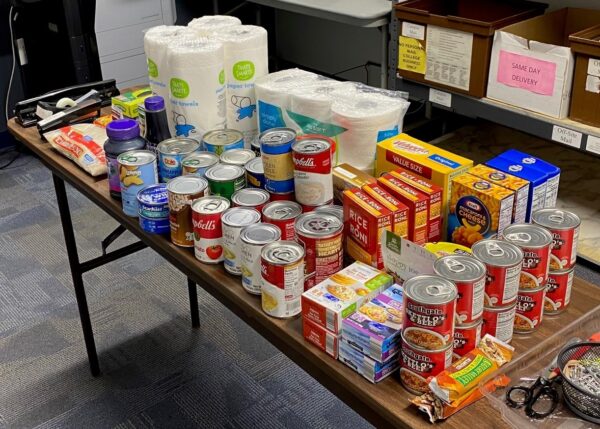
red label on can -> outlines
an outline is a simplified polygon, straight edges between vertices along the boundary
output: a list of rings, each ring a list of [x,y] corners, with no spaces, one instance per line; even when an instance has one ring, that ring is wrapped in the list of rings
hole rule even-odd
[[[572,229],[558,230],[549,229],[553,238],[550,260],[550,270],[564,270],[572,268],[575,265],[577,253],[577,244],[579,233],[579,226]]]
[[[475,348],[478,344],[481,338],[482,323],[477,323],[467,327],[456,326],[453,339],[453,352],[455,359],[463,356]]]
[[[543,317],[545,290],[545,286],[539,289],[530,291],[526,290],[520,290],[517,299],[516,314],[514,324],[514,328],[515,332],[530,332],[538,328],[542,321]]]
[[[217,263],[223,261],[222,233],[221,213],[216,213],[204,214],[193,211],[192,216],[192,221],[194,233],[194,245],[196,258],[203,262],[212,263]]]
[[[550,251],[551,245],[539,248],[532,248],[520,247],[524,255],[521,272],[519,287],[522,289],[535,289],[546,284],[549,270],[550,258]]]
[[[295,240],[296,235],[295,230],[294,224],[295,222],[295,218],[287,219],[274,219],[267,216],[263,215],[263,222],[269,223],[274,225],[278,227],[281,231],[281,240]]]
[[[485,276],[473,282],[455,282],[458,292],[456,307],[456,313],[459,324],[468,324],[480,318],[482,314],[484,305],[485,283]]]
[[[484,336],[489,334],[508,344],[512,339],[516,307],[514,304],[503,308],[485,308],[482,316],[483,322],[481,335]]]
[[[511,267],[499,267],[486,264],[485,304],[485,306],[491,307],[498,306],[503,306],[511,303],[515,301],[519,287],[519,281],[521,270],[521,263]]]
[[[296,238],[299,243],[304,245],[305,251],[305,275],[304,290],[306,291],[339,271],[343,268],[343,248],[342,244],[343,232],[341,229],[338,233],[333,236],[321,238],[308,237],[296,232]]]
[[[295,196],[294,192],[290,192],[286,193],[270,193],[270,201],[295,201]]]
[[[570,301],[574,274],[573,270],[562,272],[550,272],[548,278],[546,289],[544,312],[549,314],[561,312],[563,310],[567,307]]]
[[[453,339],[455,306],[456,301],[453,300],[445,304],[424,304],[415,301],[405,295],[404,297],[405,301],[403,324],[403,335],[405,340],[418,347],[430,350],[439,350],[452,343]]]
[[[285,266],[281,265],[276,265],[272,264],[264,260],[261,256],[261,274],[263,279],[272,285],[280,289],[285,289]]]
[[[425,350],[414,347],[405,341],[402,341],[400,360],[400,378],[403,385],[408,389],[414,392],[423,392],[428,391],[427,378],[435,376],[450,366],[452,359],[452,346],[441,350]]]
[[[319,153],[307,153],[293,152],[293,161],[295,170],[300,171],[321,174],[331,174],[331,151],[323,151]]]

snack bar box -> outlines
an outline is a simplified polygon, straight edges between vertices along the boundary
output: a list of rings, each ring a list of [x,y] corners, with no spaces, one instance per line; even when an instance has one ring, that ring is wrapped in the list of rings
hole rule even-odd
[[[364,303],[377,296],[381,290],[393,284],[393,278],[389,275],[360,262],[355,262],[302,294],[302,317],[306,320],[310,321],[336,335],[342,331],[342,319],[352,314]]]
[[[394,372],[399,368],[399,360],[396,355],[384,363],[379,362],[374,360],[355,349],[343,339],[341,340],[339,350],[339,360],[360,374],[372,383],[376,383],[382,380]]]
[[[571,49],[575,55],[575,68],[569,117],[574,120],[580,122],[596,127],[600,127],[600,24],[593,27],[570,35],[569,38]],[[594,149],[595,154],[600,152],[600,139],[596,138]],[[588,136],[587,146],[590,151],[590,140]]]
[[[341,336],[332,333],[323,327],[316,324],[305,318],[303,318],[303,335],[306,340],[335,359],[338,359],[338,353]]]
[[[450,187],[452,178],[467,172],[473,165],[473,161],[419,140],[406,134],[401,134],[378,143],[377,148],[376,177],[380,177],[384,173],[395,170],[399,167],[425,179],[442,188],[442,209],[443,225],[447,225],[448,204],[450,197]]]
[[[381,363],[386,361],[398,352],[400,347],[402,323],[402,309],[403,295],[402,288],[397,285],[392,285],[371,301],[361,306],[358,311],[343,320],[342,338],[353,347],[365,355]]]

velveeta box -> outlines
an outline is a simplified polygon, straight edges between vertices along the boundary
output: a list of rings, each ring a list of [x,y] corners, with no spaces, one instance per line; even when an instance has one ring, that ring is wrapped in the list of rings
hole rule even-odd
[[[354,313],[343,320],[342,338],[362,353],[379,362],[383,363],[397,353],[400,347],[403,311],[402,313],[403,294],[402,289],[399,285],[393,285],[370,301],[364,304]]]
[[[326,329],[336,335],[342,332],[342,319],[355,312],[358,307],[379,294],[382,288],[386,288],[392,284],[393,280],[391,276],[361,262],[355,262],[302,294],[302,318]]]
[[[400,360],[396,357],[390,359],[384,363],[379,362],[374,360],[355,349],[343,339],[341,340],[339,350],[339,360],[348,366],[371,382],[376,383],[382,380],[394,372],[398,369]]]
[[[344,191],[354,188],[360,188],[365,185],[371,183],[376,183],[375,178],[368,174],[348,164],[340,164],[332,168],[333,183],[334,191],[334,197],[337,201],[342,202],[342,195]]]
[[[407,206],[394,197],[388,192],[376,183],[372,183],[363,186],[361,190],[387,208],[393,213],[393,220],[392,231],[397,235],[403,238],[408,238],[408,220],[409,210]]]
[[[469,170],[469,174],[479,177],[495,184],[514,191],[515,195],[513,206],[512,223],[525,223],[528,203],[529,191],[529,182],[526,180],[490,167],[483,164],[480,164]]]
[[[338,357],[339,343],[341,338],[340,335],[336,335],[328,331],[323,327],[316,324],[307,319],[303,318],[303,335],[306,340],[335,359],[339,358]]]
[[[479,177],[467,174],[453,178],[452,185],[452,195],[450,206],[448,234],[453,242],[470,248],[476,242],[485,238],[493,238],[502,234],[505,227],[511,224],[514,198],[514,192],[506,188],[494,184]]]

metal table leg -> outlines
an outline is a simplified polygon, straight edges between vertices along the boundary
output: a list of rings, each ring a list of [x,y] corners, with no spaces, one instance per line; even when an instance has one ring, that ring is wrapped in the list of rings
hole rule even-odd
[[[197,285],[192,279],[188,278],[187,280],[188,284],[189,297],[190,301],[190,308],[192,324],[192,328],[197,328],[200,326],[199,315],[199,310],[197,292]]]

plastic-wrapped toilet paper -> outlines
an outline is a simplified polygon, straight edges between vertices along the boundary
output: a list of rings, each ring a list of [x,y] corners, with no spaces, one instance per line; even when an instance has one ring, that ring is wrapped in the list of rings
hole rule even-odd
[[[170,73],[169,87],[170,93],[170,103],[173,125],[171,132],[173,136],[193,138],[200,141],[206,131],[225,127],[226,120],[225,109],[225,81],[223,67],[223,43],[213,38],[180,38],[168,44],[168,53],[167,60]]]
[[[236,17],[223,15],[207,15],[201,17],[192,19],[188,24],[188,27],[192,28],[200,37],[205,37],[213,35],[215,31],[233,26],[239,26],[242,24],[240,19]]]
[[[292,113],[292,116],[299,115],[312,118],[315,122],[330,123],[332,115],[331,113],[332,99],[331,95],[333,91],[340,88],[344,83],[330,79],[322,78],[305,84],[307,86],[293,88],[290,92],[290,104],[289,109]]]
[[[244,134],[245,145],[249,148],[253,140],[258,133],[258,127],[256,107],[255,84],[256,79],[268,73],[268,53],[267,32],[263,27],[248,25],[230,27],[215,31],[213,36],[224,43],[224,63],[226,86],[226,107],[227,127],[239,130]]]

